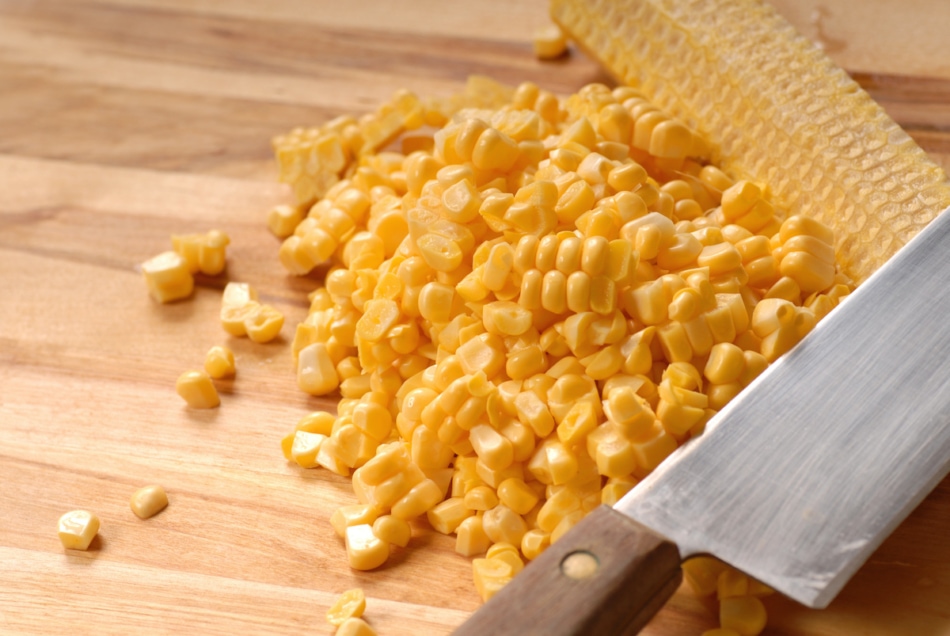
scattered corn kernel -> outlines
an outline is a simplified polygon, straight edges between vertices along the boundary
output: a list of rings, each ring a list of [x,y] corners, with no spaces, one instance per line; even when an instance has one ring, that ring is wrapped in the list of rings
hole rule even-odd
[[[58,523],[59,537],[65,549],[87,550],[98,532],[100,525],[98,517],[93,513],[83,510],[75,510],[61,516]]]
[[[173,251],[166,251],[143,263],[141,267],[150,295],[157,301],[161,303],[166,303],[185,298],[192,294],[194,287],[194,281],[186,260],[180,255]]]
[[[563,55],[567,52],[567,38],[558,26],[550,24],[540,28],[534,33],[533,42],[535,53],[538,58],[544,60],[555,59]]]
[[[328,622],[335,626],[340,626],[349,619],[354,618],[359,618],[363,615],[366,605],[365,595],[362,589],[356,588],[342,593],[327,613],[327,618]]]
[[[150,518],[168,506],[168,498],[164,489],[159,485],[150,485],[139,489],[132,496],[130,502],[131,509],[139,518],[144,519]]]
[[[233,352],[228,347],[222,346],[213,346],[207,353],[205,359],[204,367],[209,376],[215,379],[219,379],[235,375],[235,361]]]
[[[204,371],[191,370],[180,375],[176,382],[176,391],[192,408],[205,409],[217,407],[220,403],[220,399],[210,376]]]
[[[345,543],[350,567],[357,570],[372,570],[382,565],[389,557],[389,544],[374,535],[372,526],[364,524],[347,527],[345,531]]]
[[[344,621],[335,632],[335,636],[377,636],[377,631],[364,620],[362,618],[352,617]]]

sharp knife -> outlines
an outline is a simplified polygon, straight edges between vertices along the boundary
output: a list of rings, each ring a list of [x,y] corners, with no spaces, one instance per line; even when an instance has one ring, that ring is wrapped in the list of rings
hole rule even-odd
[[[837,307],[804,340],[775,363],[711,420],[702,436],[684,445],[613,507],[595,510],[527,567],[454,633],[459,636],[490,635],[635,634],[675,591],[681,579],[680,562],[691,555],[711,554],[813,609],[826,607],[865,560],[950,470],[950,209],[944,211]]]

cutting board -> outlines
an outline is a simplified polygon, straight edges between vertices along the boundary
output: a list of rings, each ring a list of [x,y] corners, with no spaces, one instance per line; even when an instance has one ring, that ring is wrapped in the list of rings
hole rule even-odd
[[[410,548],[397,551],[382,570],[366,573],[352,571],[327,519],[337,506],[356,501],[346,480],[322,470],[301,470],[283,460],[278,441],[302,415],[335,402],[306,396],[295,388],[290,351],[294,325],[306,315],[306,295],[317,279],[288,277],[277,262],[278,241],[264,227],[265,212],[290,196],[277,181],[268,141],[274,134],[346,113],[361,114],[402,86],[423,94],[450,94],[473,72],[514,84],[527,79],[564,94],[607,76],[578,53],[549,64],[533,59],[529,34],[546,20],[544,0],[461,2],[254,0],[7,0],[0,4],[0,634],[251,634],[332,633],[323,615],[338,593],[358,585],[368,594],[367,618],[383,635],[447,633],[479,605],[468,560],[453,553],[454,541],[418,522]],[[950,167],[950,46],[938,27],[950,23],[950,4],[939,1],[834,0],[820,3],[782,0],[778,8],[866,86],[939,163]],[[827,611],[813,612],[777,597],[769,598],[770,634],[945,634],[950,632],[950,485],[946,480],[883,545]],[[150,300],[136,265],[169,247],[169,234],[224,229],[232,237],[227,272],[220,277],[201,277],[192,300],[161,306]],[[230,280],[250,283],[288,318],[280,338],[264,346],[228,336],[217,321],[221,288]],[[217,343],[231,346],[237,358],[237,377],[221,384],[222,405],[213,411],[190,410],[174,392],[175,379],[183,370],[200,367],[206,350]],[[647,628],[648,635],[697,634],[716,625],[715,611],[683,589]],[[88,552],[63,551],[55,532],[58,516],[77,507],[95,511],[103,521],[100,534]],[[127,501],[135,488],[162,483],[172,501],[165,511],[145,522],[132,515]]]

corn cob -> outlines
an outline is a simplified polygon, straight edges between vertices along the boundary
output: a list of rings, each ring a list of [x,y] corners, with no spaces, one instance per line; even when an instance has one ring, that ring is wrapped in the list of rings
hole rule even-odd
[[[814,43],[799,34],[774,9],[758,0],[552,0],[551,16],[580,47],[603,63],[617,79],[642,91],[654,104],[691,126],[709,141],[712,160],[733,176],[770,184],[774,200],[794,214],[807,214],[834,228],[837,239],[836,257],[844,272],[860,283],[950,203],[950,183],[946,175],[855,81],[839,68]]]

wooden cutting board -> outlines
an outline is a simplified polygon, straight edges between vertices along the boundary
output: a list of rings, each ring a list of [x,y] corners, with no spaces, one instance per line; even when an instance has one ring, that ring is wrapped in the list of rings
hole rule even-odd
[[[467,74],[482,73],[513,84],[527,79],[564,94],[607,76],[577,53],[557,63],[540,63],[531,55],[530,32],[546,20],[544,0],[485,0],[479,3],[279,0],[6,0],[0,4],[0,634],[251,634],[332,633],[323,616],[337,593],[361,585],[369,596],[367,618],[383,634],[446,634],[480,604],[471,582],[470,561],[453,553],[453,541],[417,523],[411,548],[397,552],[383,569],[369,573],[351,572],[327,518],[338,505],[355,502],[347,481],[322,470],[303,471],[283,461],[278,441],[303,414],[334,402],[305,396],[295,388],[289,348],[294,325],[306,315],[306,294],[316,279],[287,277],[276,259],[278,241],[265,230],[264,213],[289,195],[276,181],[268,139],[295,126],[320,123],[341,113],[364,113],[399,87],[445,95],[460,88]],[[858,78],[937,160],[950,167],[950,45],[940,29],[950,22],[950,5],[942,1],[830,0],[821,3],[781,0],[779,9]],[[772,634],[950,634],[950,482],[946,480],[885,543],[827,612],[812,612],[775,596],[769,600]],[[150,300],[136,266],[169,246],[169,234],[224,229],[232,238],[226,275],[200,279],[194,299],[162,307]],[[225,335],[217,319],[221,290],[227,280],[250,282],[288,317],[280,340],[263,346]],[[237,353],[238,375],[223,385],[222,406],[212,411],[189,411],[173,390],[179,372],[200,366],[207,348],[225,343]],[[714,612],[683,589],[646,630],[648,634],[697,634],[716,625]],[[93,509],[103,521],[100,536],[87,553],[64,552],[55,534],[59,515],[75,508]],[[172,503],[159,516],[143,522],[128,510],[130,493],[146,483],[163,483]]]

